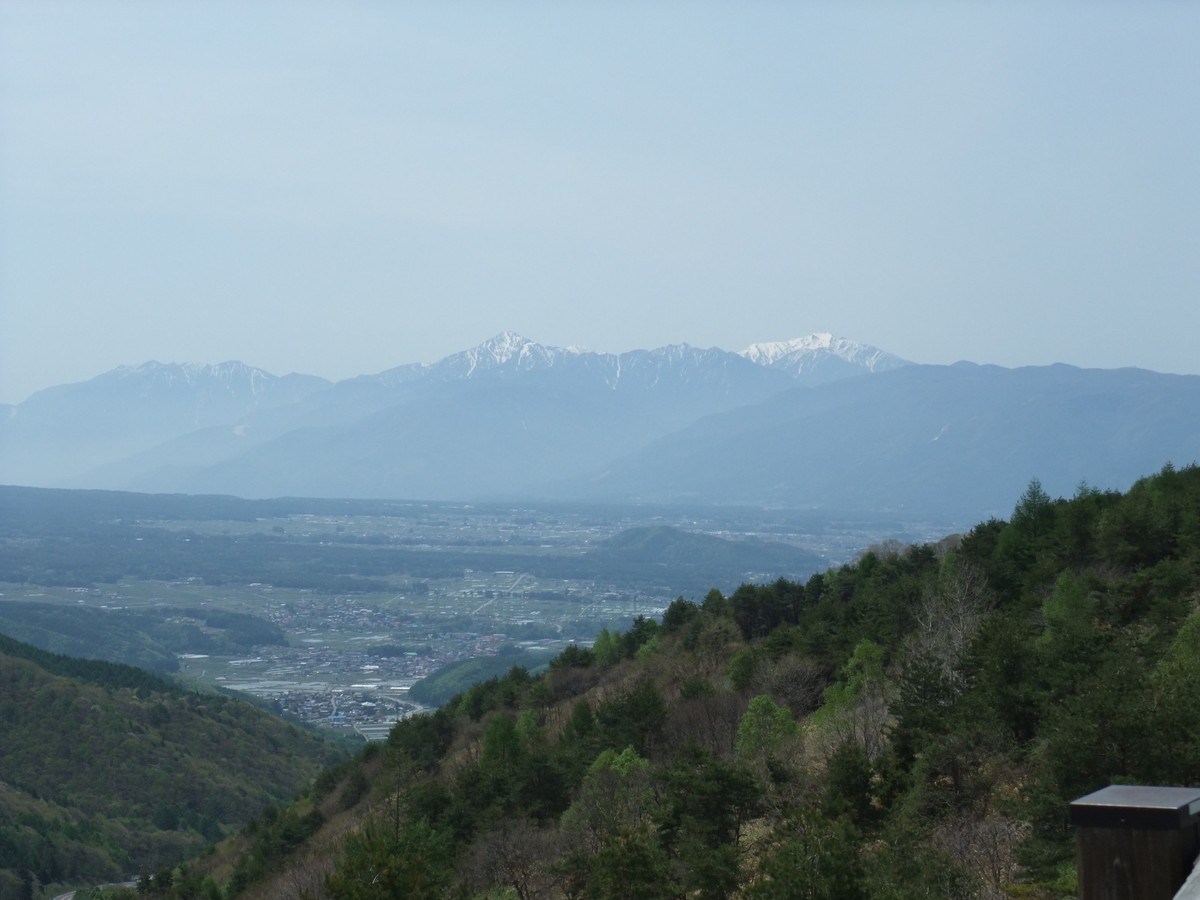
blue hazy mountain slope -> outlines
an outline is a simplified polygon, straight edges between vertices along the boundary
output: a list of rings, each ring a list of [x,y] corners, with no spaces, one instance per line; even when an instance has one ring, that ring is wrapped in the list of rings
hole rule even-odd
[[[149,471],[121,488],[233,493],[242,496],[306,495],[360,497],[413,497],[423,499],[473,499],[508,496],[539,488],[545,481],[580,475],[708,415],[762,400],[795,384],[788,377],[723,351],[666,348],[628,360],[616,381],[590,367],[590,361],[477,378],[429,381],[418,391],[405,387],[402,400],[349,425],[299,428],[231,458],[189,473]]]
[[[7,483],[48,484],[66,481],[100,465],[117,460],[171,438],[211,426],[238,421],[255,410],[288,406],[329,387],[329,381],[312,376],[293,374],[279,377],[236,361],[205,366],[152,363],[122,367],[85,382],[48,388],[9,408],[0,423],[0,480]]]
[[[662,501],[701,497],[713,503],[745,503],[771,506],[885,510],[968,519],[1007,514],[1011,497],[1036,476],[1052,494],[1071,496],[1082,479],[1099,488],[1125,489],[1142,474],[1170,462],[1180,465],[1200,459],[1200,377],[1165,375],[1136,369],[1085,370],[1063,365],[1010,369],[961,363],[953,366],[912,366],[872,376],[787,392],[758,405],[711,417],[560,491],[573,498],[600,497]]]
[[[247,367],[137,367],[38,395],[14,408],[0,427],[0,481],[159,492],[219,493],[250,497],[299,496],[468,501],[540,499],[707,503],[887,512],[951,523],[1005,512],[1009,498],[1035,476],[1054,494],[1071,494],[1082,479],[1100,488],[1122,489],[1165,463],[1187,464],[1200,456],[1200,376],[1167,376],[1143,370],[1085,370],[1063,365],[1010,370],[988,365],[922,366],[828,335],[751,346],[740,353],[678,345],[614,355],[543,346],[509,332],[433,364],[405,366],[332,384],[301,376],[277,379]],[[44,477],[28,477],[36,463]]]
[[[230,461],[258,447],[308,429],[353,428],[375,414],[410,403],[431,402],[447,385],[487,383],[543,383],[562,393],[610,391],[627,398],[652,389],[663,414],[649,417],[676,427],[682,424],[672,409],[701,415],[759,399],[792,386],[867,372],[880,365],[901,365],[905,362],[875,348],[821,334],[776,344],[758,344],[740,354],[680,345],[617,354],[544,346],[507,331],[481,344],[430,364],[410,364],[332,384],[311,376],[291,375],[279,378],[240,363],[205,366],[151,363],[117,369],[86,382],[44,390],[21,404],[0,408],[0,482],[41,486],[120,488],[156,484],[174,490],[198,471]],[[697,393],[677,404],[666,388],[673,383]],[[648,430],[647,441],[665,432],[659,427]],[[232,466],[251,469],[252,462]]]

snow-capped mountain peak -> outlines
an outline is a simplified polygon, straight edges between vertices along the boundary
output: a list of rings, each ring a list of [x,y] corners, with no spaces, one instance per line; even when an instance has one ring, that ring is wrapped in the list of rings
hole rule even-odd
[[[808,380],[820,381],[849,374],[848,369],[857,369],[863,373],[885,371],[911,363],[875,347],[834,336],[829,333],[815,333],[788,341],[755,343],[741,351],[740,355],[753,362],[770,368],[783,369],[798,377],[809,376]]]
[[[429,368],[446,370],[462,377],[470,377],[478,372],[495,371],[519,371],[549,367],[564,359],[588,354],[575,348],[562,348],[543,345],[510,331],[505,331],[475,347],[447,357],[434,364]]]
[[[515,358],[519,358],[538,353],[544,349],[538,344],[512,331],[504,331],[474,348],[464,352],[479,359],[490,358],[494,363],[502,365]]]
[[[755,343],[740,351],[741,355],[761,365],[771,365],[780,358],[798,352],[807,352],[819,350],[831,350],[835,343],[835,339],[831,334],[827,333],[816,333],[786,341]],[[836,339],[839,344],[851,344],[852,342]]]
[[[549,361],[559,354],[568,351],[542,345],[511,331],[505,331],[474,348],[465,351],[465,355],[473,361],[476,366],[487,364],[498,366],[513,365],[520,367],[526,366],[536,361]]]

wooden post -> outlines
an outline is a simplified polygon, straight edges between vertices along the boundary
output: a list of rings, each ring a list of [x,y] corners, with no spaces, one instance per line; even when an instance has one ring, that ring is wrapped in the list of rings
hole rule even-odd
[[[1113,785],[1076,800],[1070,806],[1071,823],[1076,826],[1079,900],[1172,900],[1190,873],[1200,850],[1200,788],[1156,787]]]

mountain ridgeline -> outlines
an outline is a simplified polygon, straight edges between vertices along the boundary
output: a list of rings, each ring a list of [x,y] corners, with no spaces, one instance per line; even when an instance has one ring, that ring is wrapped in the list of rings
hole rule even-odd
[[[508,333],[432,364],[413,364],[336,383],[294,374],[281,378],[234,361],[213,367],[148,364],[124,367],[81,384],[60,385],[0,411],[0,483],[175,493],[224,493],[249,498],[301,496],[439,500],[605,500],[611,502],[762,504],[788,508],[890,510],[960,528],[986,510],[1002,515],[1007,500],[1037,471],[1050,490],[1067,493],[1079,479],[1119,490],[1165,462],[1190,463],[1198,443],[1200,379],[1132,370],[1090,371],[1064,366],[1007,370],[993,366],[918,366],[876,348],[825,334],[751,346],[739,353],[680,345],[612,354],[547,346]],[[1057,454],[1064,439],[1070,454]]]
[[[790,388],[905,365],[903,359],[826,335],[783,343],[754,345],[742,354],[683,345],[613,354],[543,346],[507,332],[481,345],[429,365],[411,364],[333,384],[293,374],[282,379],[238,363],[207,367],[150,364],[119,369],[82,384],[63,386],[38,393],[0,419],[0,481],[26,485],[111,488],[161,492],[224,493],[253,497],[286,495],[469,500],[510,495],[527,487],[543,493],[552,482],[593,471],[708,414],[738,408]]]
[[[237,363],[202,368],[148,363],[40,392],[0,416],[0,482],[25,485],[233,495],[250,498],[300,496],[466,501],[585,501],[745,505],[800,509],[883,511],[961,529],[985,514],[1003,515],[1010,500],[1036,472],[1050,491],[1068,495],[1080,480],[1120,491],[1169,460],[1181,465],[1195,460],[1200,442],[1200,377],[1163,375],[1142,370],[1085,370],[1062,365],[1013,369],[963,363],[952,366],[913,365],[880,350],[827,335],[750,346],[740,353],[682,345],[612,354],[548,347],[508,333],[434,363],[408,365],[335,383],[295,374],[279,378]]]
[[[892,900],[1075,897],[1074,843],[1065,812],[1069,801],[1110,783],[1198,784],[1200,773],[1200,467],[1166,468],[1122,493],[1081,486],[1070,500],[1052,499],[1037,481],[1030,482],[1007,520],[992,519],[936,544],[880,547],[803,582],[780,580],[672,603],[659,621],[640,617],[626,632],[601,632],[592,647],[569,646],[538,677],[518,668],[471,687],[437,711],[397,723],[387,740],[328,773],[290,807],[253,823],[227,852],[186,865],[174,875],[178,886],[222,879],[230,898],[536,897],[541,898],[807,898]],[[176,887],[159,890],[161,896],[192,896]]]

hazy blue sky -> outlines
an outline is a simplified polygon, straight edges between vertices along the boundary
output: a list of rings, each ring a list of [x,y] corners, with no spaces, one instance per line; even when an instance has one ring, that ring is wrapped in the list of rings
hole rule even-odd
[[[15,402],[46,385],[86,379],[123,363],[244,361],[280,374],[295,370],[339,378],[442,357],[510,328],[543,343],[615,351],[683,342],[729,349],[826,330],[920,362],[1067,363],[1200,374],[1200,4],[1188,2],[787,2],[397,2],[0,0],[0,401]]]

